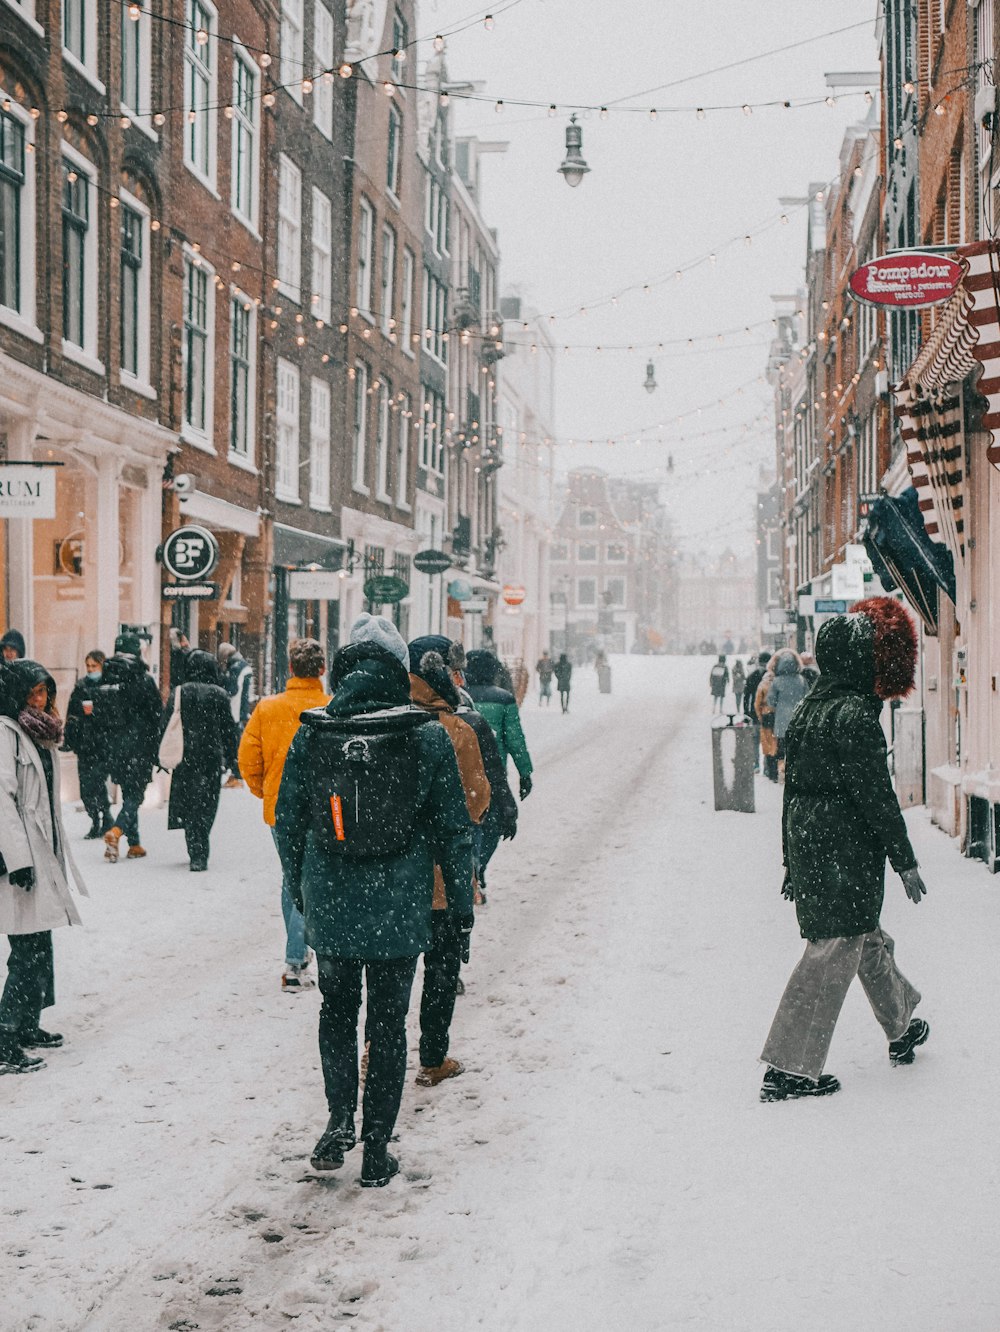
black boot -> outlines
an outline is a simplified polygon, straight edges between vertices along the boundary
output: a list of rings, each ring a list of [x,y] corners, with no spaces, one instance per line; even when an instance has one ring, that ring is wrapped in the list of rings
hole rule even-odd
[[[915,1056],[915,1047],[923,1044],[929,1036],[929,1024],[924,1020],[915,1018],[910,1023],[907,1029],[901,1037],[889,1043],[889,1059],[892,1066],[906,1065],[914,1062]]]
[[[15,1035],[8,1030],[0,1034],[0,1075],[11,1073],[15,1074],[36,1071],[46,1066],[43,1059],[26,1055]]]
[[[334,1113],[330,1117],[327,1127],[317,1143],[311,1156],[311,1166],[318,1171],[332,1171],[343,1167],[345,1153],[356,1145],[356,1134],[353,1116]]]
[[[52,1049],[60,1047],[64,1044],[64,1037],[58,1033],[52,1033],[38,1027],[19,1031],[17,1039],[23,1049],[42,1048]]]
[[[841,1089],[841,1084],[833,1075],[823,1074],[816,1080],[787,1073],[768,1066],[760,1091],[760,1100],[765,1103],[804,1097],[813,1097],[833,1094]]]
[[[360,1182],[362,1188],[380,1188],[386,1186],[399,1171],[399,1162],[388,1150],[385,1138],[370,1136],[365,1141],[363,1161]]]
[[[103,823],[95,818],[90,829],[85,835],[85,840],[96,840],[101,838],[106,830]]]

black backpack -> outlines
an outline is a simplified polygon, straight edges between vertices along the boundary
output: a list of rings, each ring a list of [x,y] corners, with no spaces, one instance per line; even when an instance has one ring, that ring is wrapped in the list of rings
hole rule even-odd
[[[434,719],[422,710],[408,708],[380,716],[357,716],[347,719],[309,716],[306,723],[309,727],[308,765],[312,807],[312,828],[324,850],[332,855],[363,859],[394,856],[404,853],[413,841],[421,806],[419,772],[420,748],[416,729]]]

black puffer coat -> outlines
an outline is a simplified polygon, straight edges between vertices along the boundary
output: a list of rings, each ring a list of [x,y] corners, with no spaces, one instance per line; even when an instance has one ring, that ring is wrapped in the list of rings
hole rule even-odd
[[[823,674],[792,716],[785,736],[786,758],[783,819],[784,858],[802,936],[811,940],[859,935],[877,928],[884,894],[884,872],[886,857],[898,873],[917,864],[888,771],[886,743],[879,719],[883,702],[876,695],[872,623],[862,614],[828,620],[819,633],[815,652]]]
[[[172,775],[168,814],[168,827],[172,829],[193,825],[210,827],[214,821],[220,796],[221,775],[225,769],[235,767],[239,737],[226,690],[219,683],[220,675],[215,658],[207,652],[195,650],[188,655],[186,666],[186,681],[180,689],[184,747],[183,760]],[[172,715],[174,699],[172,694],[164,715],[164,731]]]
[[[126,789],[144,790],[151,780],[157,757],[161,728],[162,704],[158,688],[143,660],[133,654],[117,652],[105,662],[94,712],[106,735],[108,769],[113,782]]]

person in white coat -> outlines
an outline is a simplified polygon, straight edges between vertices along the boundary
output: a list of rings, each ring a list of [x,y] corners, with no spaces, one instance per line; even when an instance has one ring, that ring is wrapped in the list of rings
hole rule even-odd
[[[81,893],[87,893],[68,850],[60,812],[58,747],[63,738],[63,725],[55,706],[56,686],[50,674],[35,661],[21,660],[4,665],[0,671],[0,853],[3,863],[0,879],[0,933],[8,935],[10,947],[6,980],[0,1000],[0,1074],[28,1072],[44,1067],[44,1060],[25,1051],[61,1046],[64,1037],[41,1029],[41,1012],[54,1003],[52,928],[82,923],[67,879],[67,864]]]

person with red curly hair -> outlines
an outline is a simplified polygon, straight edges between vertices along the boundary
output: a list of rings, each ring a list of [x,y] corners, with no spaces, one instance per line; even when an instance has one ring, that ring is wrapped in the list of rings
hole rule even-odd
[[[913,1063],[915,1049],[929,1037],[928,1023],[911,1015],[922,997],[896,967],[893,941],[880,926],[886,858],[903,880],[908,897],[917,904],[926,892],[889,774],[885,739],[879,718],[884,700],[905,695],[913,688],[917,647],[914,623],[900,603],[886,596],[857,602],[849,614],[827,620],[817,635],[816,656],[822,675],[793,714],[785,736],[786,758],[783,818],[784,897],[794,902],[805,951],[786,987],[760,1058],[767,1066],[759,1099],[767,1102],[835,1093],[840,1081],[823,1070],[838,1017],[851,982],[858,975],[877,1020],[888,1038],[890,1065]]]

